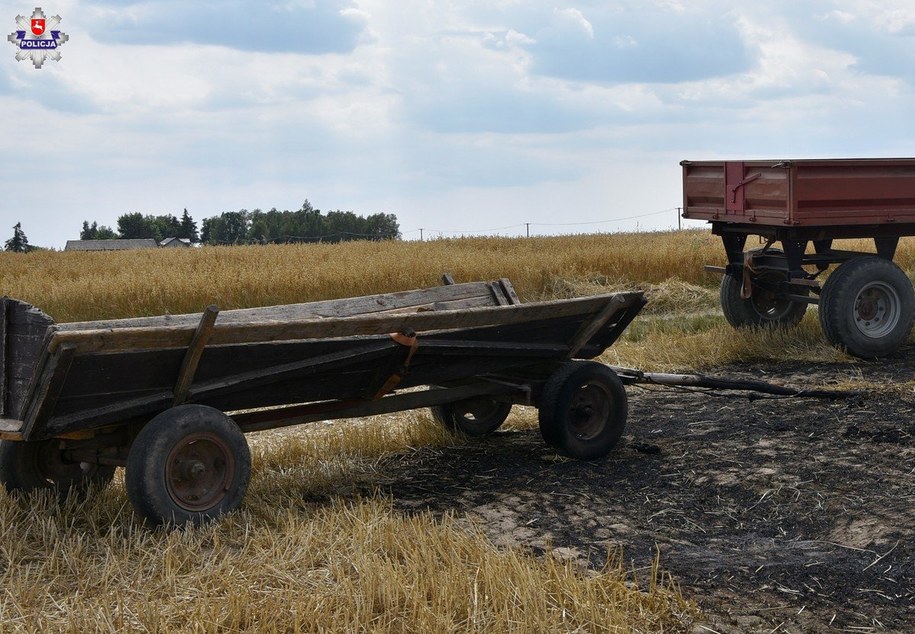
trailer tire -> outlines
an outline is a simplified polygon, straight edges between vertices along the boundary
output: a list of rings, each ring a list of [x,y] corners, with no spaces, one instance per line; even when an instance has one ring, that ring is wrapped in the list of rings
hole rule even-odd
[[[860,256],[843,263],[827,278],[820,297],[819,312],[821,326],[827,339],[832,345],[845,348],[849,354],[866,359],[878,358],[895,352],[906,340],[911,330],[915,313],[915,292],[911,281],[901,269],[891,261],[877,256]]]
[[[430,407],[430,411],[434,420],[451,431],[457,431],[471,437],[482,437],[490,434],[500,427],[507,418],[512,408],[512,404],[504,401],[498,401],[488,397],[482,396]]]
[[[539,398],[539,426],[544,440],[563,455],[582,460],[592,460],[604,457],[612,450],[623,434],[628,413],[626,392],[618,376],[606,366],[595,362],[573,362],[562,365],[547,381]]]
[[[806,303],[777,297],[768,292],[758,293],[746,300],[741,297],[741,280],[730,274],[725,274],[722,279],[720,290],[720,301],[725,319],[733,328],[743,328],[748,327],[763,328],[792,327],[797,325],[804,317],[807,307]],[[799,294],[807,291],[799,289]]]
[[[67,461],[57,439],[38,441],[0,441],[0,481],[8,491],[29,491],[47,489],[55,490],[62,499],[72,495],[83,497],[93,488],[104,488],[113,478],[115,467],[106,465]]]
[[[245,437],[233,420],[221,411],[207,406],[190,404],[177,406],[159,414],[143,427],[135,439],[129,451],[125,476],[127,494],[136,512],[151,525],[166,523],[181,525],[189,523],[198,525],[236,509],[242,501],[250,479],[251,457]]]

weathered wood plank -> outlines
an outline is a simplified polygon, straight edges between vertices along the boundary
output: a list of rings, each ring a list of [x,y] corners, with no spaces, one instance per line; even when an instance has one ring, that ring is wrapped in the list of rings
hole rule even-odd
[[[613,298],[591,321],[585,323],[573,337],[569,343],[569,347],[567,358],[572,359],[611,319],[615,315],[619,312],[620,304],[626,301],[618,302],[617,298]]]
[[[53,326],[53,320],[48,316],[28,303],[10,298],[4,298],[4,336],[2,372],[3,376],[2,384],[5,391],[2,399],[4,415],[22,419],[22,409],[27,401],[32,377],[37,373],[45,347],[47,330]]]
[[[436,303],[477,298],[486,300],[483,305],[493,305],[490,287],[486,281],[376,295],[297,304],[221,311],[217,321],[218,325],[273,321],[296,321],[319,318],[338,318],[392,311],[418,309],[431,309]],[[63,331],[158,327],[187,327],[198,323],[200,314],[186,314],[124,319],[66,323],[57,325]]]
[[[49,419],[43,430],[35,430],[34,434],[36,438],[44,437],[67,433],[91,427],[101,427],[112,424],[124,422],[136,417],[147,415],[163,410],[169,407],[173,399],[172,390],[168,390],[154,394],[127,400],[122,400],[106,406],[87,410],[83,410],[62,416],[56,416]],[[87,421],[91,421],[92,425],[87,425]]]
[[[568,346],[563,344],[545,343],[527,343],[441,339],[429,340],[419,340],[419,349],[425,354],[437,353],[447,355],[500,356],[508,354],[524,356],[544,357],[554,354],[560,355],[568,352]]]
[[[454,402],[477,396],[516,396],[520,398],[528,395],[522,387],[495,383],[478,384],[438,390],[429,390],[391,395],[374,401],[341,401],[329,403],[308,404],[255,412],[244,412],[232,413],[231,416],[244,432],[250,432],[337,418],[349,418],[367,416],[421,408],[444,403]]]
[[[475,308],[491,306],[495,305],[493,301],[492,295],[485,297],[477,297],[461,300],[454,300],[446,302],[439,302],[431,306],[430,309],[438,311],[453,310],[461,310],[469,308]]]
[[[246,389],[250,389],[284,380],[308,372],[326,371],[355,363],[364,363],[387,355],[401,346],[393,341],[377,343],[371,346],[310,358],[297,362],[284,364],[269,368],[235,374],[204,383],[199,383],[189,390],[189,398],[194,401],[199,401],[242,386]]]
[[[207,307],[201,317],[182,364],[174,390],[174,396],[173,405],[179,405],[187,399],[189,389],[193,380],[203,351],[211,335],[219,310],[215,304]]]
[[[77,411],[111,404],[117,401],[173,389],[175,377],[179,371],[187,349],[170,348],[138,351],[78,355],[74,361],[66,387],[58,403],[56,414],[63,415]],[[291,342],[251,343],[226,346],[206,346],[198,366],[192,387],[239,373],[262,370],[336,353],[350,353],[369,346],[378,345],[389,347],[394,345],[388,335],[368,337],[356,337],[340,340],[304,340]],[[306,371],[304,377],[310,376],[310,371]]]
[[[306,320],[282,322],[260,322],[226,325],[217,324],[211,339],[213,345],[294,340],[312,338],[332,338],[401,332],[411,329],[417,332],[516,324],[536,320],[597,312],[615,297],[621,310],[641,300],[641,293],[633,292],[510,306],[478,308],[456,311],[436,311],[404,315],[367,315],[329,320]],[[76,343],[81,353],[122,351],[144,349],[179,347],[185,345],[194,328],[187,327],[168,328],[128,328],[113,330],[57,331],[48,347],[52,350],[66,342]]]
[[[0,299],[0,417],[5,416],[7,409],[7,383],[9,379],[9,374],[7,366],[7,352],[8,348],[7,333],[7,299],[5,296]]]
[[[510,304],[514,305],[522,303],[508,278],[500,278],[499,283],[504,293]]]
[[[40,357],[41,351],[40,344],[44,336],[43,332],[33,333],[22,333],[8,328],[7,337],[7,352],[6,361],[7,367],[17,376],[29,375],[36,361]]]
[[[41,332],[50,325],[54,323],[49,316],[39,309],[25,302],[8,298],[8,318],[14,329],[23,332],[27,331]]]
[[[636,302],[625,307],[608,321],[607,326],[588,342],[577,354],[576,358],[592,358],[600,354],[620,337],[632,321],[639,313],[647,301],[641,296]]]
[[[33,399],[26,404],[25,414],[22,418],[24,422],[23,427],[23,436],[27,438],[35,429],[43,424],[53,411],[62,388],[64,384],[76,351],[76,344],[68,343],[60,346],[46,363],[37,381]]]
[[[18,389],[10,394],[10,409],[9,414],[25,420],[26,409],[32,401],[34,395],[39,386],[40,378],[49,360],[52,356],[49,347],[53,341],[53,327],[49,327],[36,347],[39,352],[39,357],[35,360],[32,372],[25,383],[25,376],[20,386],[25,384],[25,389]]]
[[[505,306],[510,304],[501,286],[498,282],[494,282],[489,284],[490,289],[493,299],[497,305],[501,306]]]

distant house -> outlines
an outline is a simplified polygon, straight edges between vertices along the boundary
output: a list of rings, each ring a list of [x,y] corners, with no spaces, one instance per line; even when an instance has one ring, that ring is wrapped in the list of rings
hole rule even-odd
[[[171,248],[188,248],[192,246],[190,239],[182,238],[170,237],[161,241],[159,244],[160,247]]]
[[[102,251],[125,250],[152,248],[158,248],[156,240],[152,238],[146,239],[120,239],[98,240],[67,240],[64,251]]]

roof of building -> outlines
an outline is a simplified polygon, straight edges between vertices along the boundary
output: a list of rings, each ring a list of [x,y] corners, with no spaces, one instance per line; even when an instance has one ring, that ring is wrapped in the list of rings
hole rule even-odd
[[[162,240],[158,245],[162,247],[168,246],[174,242],[178,242],[186,246],[191,246],[191,240],[186,238],[169,237]]]
[[[158,248],[156,240],[152,238],[146,239],[122,239],[100,240],[68,240],[65,247],[64,251],[98,251],[121,250],[152,248]]]

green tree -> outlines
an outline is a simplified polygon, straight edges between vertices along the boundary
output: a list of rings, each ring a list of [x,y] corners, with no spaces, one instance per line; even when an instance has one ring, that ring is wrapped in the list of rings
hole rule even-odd
[[[180,237],[181,229],[181,223],[176,216],[169,214],[154,216],[150,215],[144,216],[153,229],[153,236],[159,242],[170,237]]]
[[[104,240],[117,239],[118,235],[113,229],[104,225],[102,225],[97,228],[95,235],[95,239]]]
[[[103,225],[99,226],[94,220],[90,227],[88,221],[84,221],[80,236],[80,240],[98,240],[117,239],[118,237],[117,233],[109,227]]]
[[[204,219],[201,224],[200,240],[208,244],[283,242],[340,241],[366,239],[375,240],[400,238],[399,226],[395,215],[380,213],[365,217],[358,215],[351,211],[334,210],[324,215],[306,199],[299,210],[291,211],[278,211],[275,207],[266,212],[256,209],[250,212],[244,209],[237,212],[225,212],[218,216]]]
[[[200,238],[203,243],[208,244],[218,244],[221,240],[223,220],[219,217],[211,217],[203,219],[201,226]]]
[[[14,231],[13,237],[5,242],[5,250],[13,252],[22,253],[29,251],[31,249],[26,236],[21,227],[21,223],[17,222],[13,227]]]
[[[365,233],[369,235],[371,240],[395,239],[399,239],[401,236],[399,228],[399,224],[395,215],[390,213],[376,213],[365,218],[366,224],[366,228]]]
[[[220,215],[224,222],[223,227],[224,235],[221,241],[232,243],[241,243],[246,242],[248,230],[248,212],[244,209],[238,212],[226,212]]]
[[[150,238],[156,238],[156,228],[151,220],[152,216],[144,216],[138,212],[122,214],[117,220],[117,229],[120,238],[125,239]]]
[[[176,237],[188,239],[192,242],[199,242],[200,238],[198,234],[197,224],[189,214],[185,207],[180,222],[180,229],[178,234]]]

